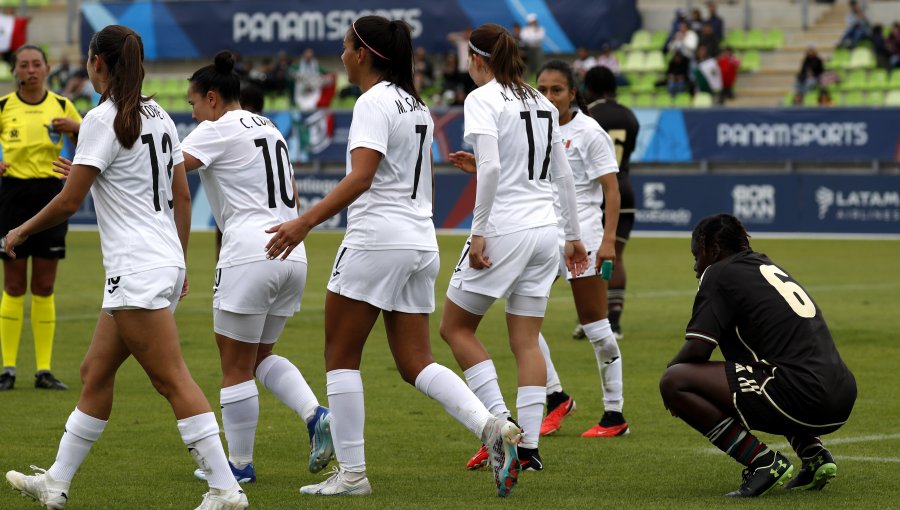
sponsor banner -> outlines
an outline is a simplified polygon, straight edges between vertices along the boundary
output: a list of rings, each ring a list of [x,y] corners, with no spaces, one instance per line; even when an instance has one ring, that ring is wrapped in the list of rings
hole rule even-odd
[[[233,49],[245,56],[272,56],[281,51],[298,56],[307,47],[319,53],[340,54],[342,40],[352,21],[362,16],[373,14],[408,22],[415,44],[436,53],[455,49],[447,39],[447,33],[490,22],[508,27],[515,22],[525,26],[528,13],[536,13],[545,30],[544,51],[551,53],[573,53],[578,46],[596,49],[607,43],[617,44],[629,41],[633,32],[641,26],[635,0],[607,0],[589,8],[581,0],[511,0],[488,2],[477,0],[449,0],[440,2],[421,0],[333,0],[327,3],[308,0],[190,0],[165,2],[141,0],[132,2],[81,2],[82,53],[86,54],[92,34],[110,24],[128,25],[140,33],[145,44],[145,56],[148,60],[210,57],[223,48]]]

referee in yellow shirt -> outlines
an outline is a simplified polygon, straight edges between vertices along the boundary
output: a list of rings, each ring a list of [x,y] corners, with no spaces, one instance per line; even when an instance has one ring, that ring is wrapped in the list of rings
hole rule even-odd
[[[47,90],[45,83],[49,70],[46,53],[37,46],[24,45],[15,52],[14,73],[19,89],[0,98],[0,145],[3,159],[0,163],[0,237],[41,210],[64,186],[53,169],[53,163],[61,153],[65,134],[76,140],[82,118],[68,99]],[[36,369],[35,388],[63,390],[68,388],[50,373],[56,319],[54,291],[58,260],[65,257],[65,237],[68,225],[64,223],[31,237],[16,250],[17,258],[12,260],[3,252],[4,285],[0,307],[0,340],[3,368],[0,374],[0,391],[13,389],[16,377],[15,369],[24,315],[24,297],[28,280],[28,257],[32,259],[30,286],[31,292],[31,321],[35,345]]]

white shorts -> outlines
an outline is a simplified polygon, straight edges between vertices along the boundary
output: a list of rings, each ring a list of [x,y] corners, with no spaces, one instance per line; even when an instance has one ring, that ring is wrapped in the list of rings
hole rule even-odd
[[[602,220],[602,211],[598,205],[585,206],[579,205],[579,220],[581,231],[582,241],[587,251],[588,258],[590,262],[584,273],[576,278],[590,277],[598,275],[595,263],[596,261],[596,255],[602,242],[604,232]],[[564,251],[565,240],[560,229],[559,246],[560,260],[557,275],[565,278],[572,281],[573,277],[569,272],[565,264]]]
[[[489,296],[494,298],[507,297],[513,294],[522,296],[547,298],[557,273],[559,254],[557,242],[557,225],[533,228],[497,237],[490,237],[485,239],[485,255],[491,259],[492,264],[490,268],[478,270],[469,267],[468,252],[470,241],[466,243],[458,263],[451,278],[450,285],[460,290]]]
[[[234,340],[247,343],[273,344],[277,341],[281,334],[289,317],[277,315],[270,315],[265,313],[255,314],[241,314],[219,309],[214,309],[213,319],[214,325],[214,332]]]
[[[289,317],[299,310],[305,286],[307,274],[307,263],[303,261],[262,260],[234,266],[216,269],[213,293],[213,309],[227,311],[240,314],[263,314]]]
[[[406,313],[432,313],[435,308],[434,287],[440,264],[438,252],[409,249],[379,250],[359,250],[342,246],[338,251],[327,289],[332,292],[348,298],[368,303],[385,311],[394,311]]]
[[[107,278],[102,307],[107,314],[114,310],[129,309],[141,309],[154,310],[168,308],[174,313],[176,307],[179,301],[185,277],[185,269],[173,266],[153,269],[121,276]]]

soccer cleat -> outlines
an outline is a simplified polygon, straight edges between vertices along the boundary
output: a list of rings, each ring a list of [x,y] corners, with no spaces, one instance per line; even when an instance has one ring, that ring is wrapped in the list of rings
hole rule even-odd
[[[836,475],[837,471],[837,467],[831,454],[827,449],[822,448],[820,452],[810,459],[805,459],[797,476],[790,480],[784,487],[785,490],[822,490]]]
[[[616,323],[610,323],[611,329],[616,340],[620,341],[624,339],[624,336],[622,332],[620,324]]]
[[[16,377],[12,371],[4,370],[0,375],[0,391],[5,391],[14,389]]]
[[[579,324],[574,328],[572,335],[572,338],[578,340],[583,340],[587,338],[586,334],[583,329],[583,325]]]
[[[200,505],[196,510],[243,510],[249,507],[248,499],[237,483],[230,489],[220,489],[210,488],[209,492],[205,493],[202,501]]]
[[[486,426],[488,434],[481,436],[486,438],[486,445],[499,497],[507,497],[515,486],[521,466],[518,457],[517,446],[521,439],[522,429],[513,422],[502,417],[490,419]]]
[[[236,480],[239,484],[248,483],[256,483],[256,478],[254,464],[251,463],[240,469],[236,468],[229,459],[229,466]],[[197,468],[194,472],[194,476],[199,480],[203,481],[207,481],[207,474],[203,469]]]
[[[779,452],[775,451],[771,461],[761,465],[751,465],[743,470],[743,483],[738,489],[725,495],[731,497],[757,497],[762,496],[777,487],[781,486],[791,478],[793,467],[788,459]]]
[[[537,448],[532,449],[519,446],[518,449],[518,456],[522,471],[543,471],[543,465],[541,457]]]
[[[54,377],[50,371],[46,370],[36,372],[35,377],[35,388],[39,389],[56,390],[67,390],[68,386]]]
[[[488,452],[486,447],[483,443],[480,448],[476,454],[467,462],[466,468],[469,470],[478,470],[486,467],[489,461],[488,458]]]
[[[542,422],[539,435],[544,436],[552,434],[558,431],[561,427],[563,419],[574,412],[576,408],[576,402],[570,397],[568,400],[558,405],[552,410],[548,412]]]
[[[629,434],[630,430],[621,412],[606,411],[599,423],[586,431],[580,437],[610,437],[623,436]]]
[[[349,495],[352,496],[364,496],[372,494],[372,489],[365,473],[350,473],[338,467],[333,467],[329,477],[324,481],[318,484],[304,486],[300,488],[299,493],[310,495],[333,496]]]
[[[330,461],[334,456],[334,447],[330,431],[331,415],[328,409],[319,405],[313,418],[307,425],[310,439],[310,447],[308,467],[309,471],[313,473],[318,473],[327,466]]]
[[[48,509],[61,510],[66,507],[70,482],[53,480],[43,469],[34,466],[30,468],[37,473],[33,475],[27,475],[14,471],[8,471],[5,476],[9,484],[23,495],[32,498]]]

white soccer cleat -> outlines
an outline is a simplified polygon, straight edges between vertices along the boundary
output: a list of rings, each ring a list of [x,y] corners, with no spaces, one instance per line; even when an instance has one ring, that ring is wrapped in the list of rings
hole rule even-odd
[[[337,496],[341,495],[362,496],[370,495],[373,491],[365,473],[351,473],[337,467],[334,467],[329,478],[319,484],[304,486],[298,491],[302,494],[328,496]]]
[[[56,510],[63,510],[67,503],[70,482],[53,480],[45,470],[32,465],[31,468],[38,474],[32,475],[26,475],[13,470],[6,473],[6,478],[9,484],[23,495],[36,500],[46,508]]]
[[[196,510],[242,510],[247,509],[249,505],[248,500],[245,494],[237,483],[231,489],[220,489],[210,488],[209,492],[205,494],[200,505]]]

